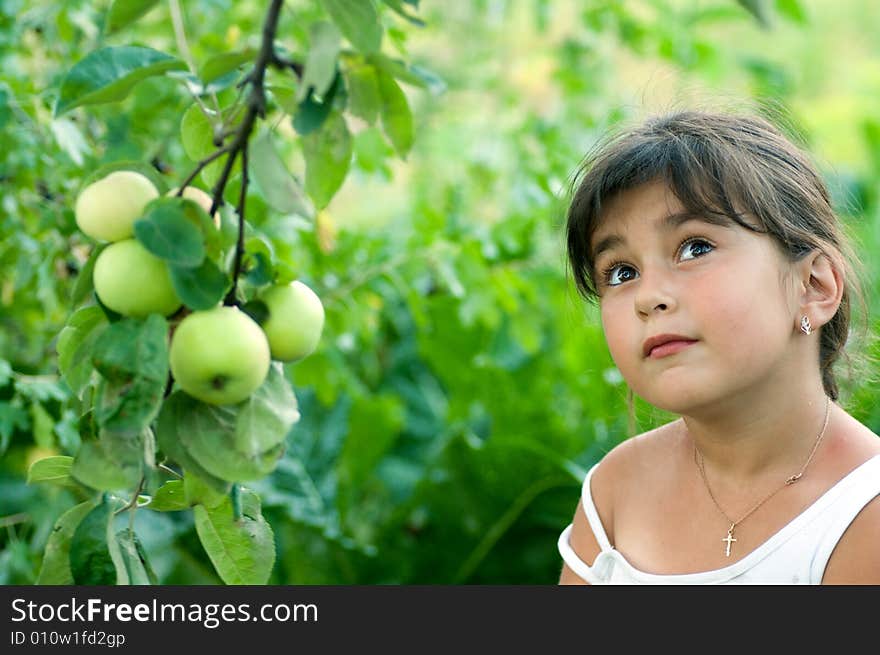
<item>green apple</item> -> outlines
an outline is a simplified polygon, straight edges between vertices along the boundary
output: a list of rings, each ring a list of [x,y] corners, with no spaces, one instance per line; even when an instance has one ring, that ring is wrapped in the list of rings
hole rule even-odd
[[[207,214],[210,212],[213,202],[211,195],[199,188],[188,185],[182,193],[182,197],[192,200],[201,206]],[[215,211],[213,218],[215,225],[219,229],[221,225],[219,211]],[[170,196],[176,196],[180,187],[174,187],[165,195]]]
[[[133,237],[133,223],[142,216],[144,208],[149,202],[159,196],[157,189],[147,177],[135,171],[120,170],[111,173],[85,187],[78,196],[75,205],[75,219],[80,230],[94,239],[114,242]]]
[[[93,272],[93,281],[96,294],[105,306],[125,316],[142,318],[153,312],[167,316],[177,311],[182,303],[174,289],[166,262],[147,251],[141,243],[134,239],[126,239],[109,245],[97,257]]]
[[[312,289],[300,281],[295,281],[287,285],[276,285],[271,287],[260,296],[268,310],[268,317],[261,325],[267,337],[273,359],[286,362],[296,361],[309,355],[315,350],[322,332],[325,316],[324,309],[320,299]]]
[[[169,357],[172,375],[184,392],[204,402],[219,405],[236,404],[248,398],[265,380],[271,363],[269,346],[265,335],[258,324],[249,316],[235,307],[220,306],[207,310],[194,312],[183,319],[174,332],[171,343]]]

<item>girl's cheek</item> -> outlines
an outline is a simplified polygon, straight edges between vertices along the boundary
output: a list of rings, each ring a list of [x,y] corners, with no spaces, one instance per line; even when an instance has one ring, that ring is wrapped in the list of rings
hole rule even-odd
[[[604,337],[610,353],[612,357],[619,366],[624,365],[628,353],[635,347],[632,342],[636,338],[633,334],[636,320],[631,314],[635,310],[629,309],[629,316],[621,302],[608,301],[603,303],[601,310],[601,318]]]

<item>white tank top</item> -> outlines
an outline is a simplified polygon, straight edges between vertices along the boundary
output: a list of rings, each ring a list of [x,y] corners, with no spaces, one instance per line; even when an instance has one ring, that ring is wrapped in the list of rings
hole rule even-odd
[[[591,567],[582,561],[570,546],[571,523],[564,529],[558,540],[558,549],[563,559],[572,571],[591,584],[820,584],[829,558],[840,537],[865,505],[880,494],[880,454],[855,468],[794,519],[741,560],[727,567],[703,572],[683,574],[652,574],[636,569],[609,542],[591,497],[590,479],[596,465],[586,474],[582,489],[582,503],[590,526],[601,549]]]

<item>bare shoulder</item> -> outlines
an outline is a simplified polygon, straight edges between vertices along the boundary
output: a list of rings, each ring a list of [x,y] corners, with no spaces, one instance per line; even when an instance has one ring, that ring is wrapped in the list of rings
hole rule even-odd
[[[880,585],[880,550],[877,546],[880,541],[880,496],[877,496],[863,507],[850,524],[836,545],[828,561],[822,580],[822,584],[851,585]],[[863,462],[880,454],[880,437],[847,414],[848,421],[844,424],[843,433],[839,448],[851,457],[853,462]]]
[[[596,466],[590,478],[589,493],[601,523],[601,527],[610,544],[614,546],[614,512],[618,501],[636,481],[644,491],[645,471],[657,470],[655,457],[659,456],[663,450],[668,450],[670,440],[674,438],[673,422],[625,440],[606,453]],[[599,540],[590,525],[584,510],[583,502],[578,502],[572,523],[570,545],[581,560],[591,567],[601,550]],[[563,566],[559,584],[585,584],[582,580],[567,566]]]
[[[627,490],[633,489],[643,493],[657,472],[665,467],[657,467],[658,463],[680,451],[683,440],[680,419],[662,425],[621,442],[604,457],[595,470],[591,482],[593,497],[604,523],[603,508],[609,517],[609,538],[613,535],[613,511]]]
[[[615,446],[598,463],[590,479],[590,496],[609,542],[614,546],[614,517],[615,509],[626,495],[629,489],[637,489],[643,493],[649,476],[658,469],[657,462],[664,452],[668,453],[670,444],[675,439],[678,432],[674,427],[680,421],[675,421],[625,440]],[[578,506],[580,516],[576,516],[573,532],[577,531],[579,519],[583,531],[589,533],[592,540],[597,541],[589,525],[580,502]],[[598,555],[598,543],[595,550]]]
[[[835,585],[880,585],[880,549],[876,548],[880,540],[880,496],[877,496],[864,507],[851,523],[838,542],[827,564],[822,580],[822,584]]]

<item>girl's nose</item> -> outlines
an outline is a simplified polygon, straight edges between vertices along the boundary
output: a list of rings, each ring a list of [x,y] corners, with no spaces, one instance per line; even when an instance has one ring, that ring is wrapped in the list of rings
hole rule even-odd
[[[639,280],[639,287],[635,297],[635,309],[640,318],[646,318],[659,311],[666,312],[671,311],[678,305],[670,283],[666,277],[661,274],[654,273],[650,275],[643,274]]]

